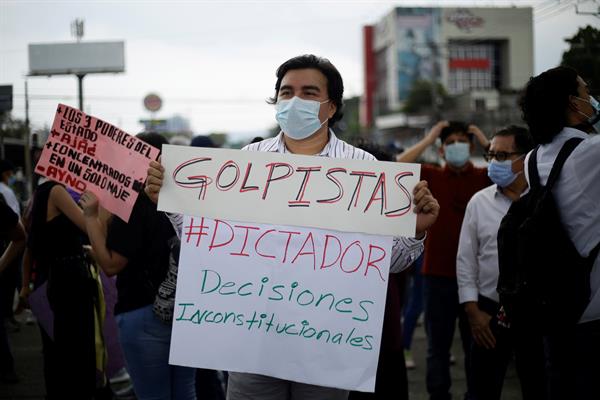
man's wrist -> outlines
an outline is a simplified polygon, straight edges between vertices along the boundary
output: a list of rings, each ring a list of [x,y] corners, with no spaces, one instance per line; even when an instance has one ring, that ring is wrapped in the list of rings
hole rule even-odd
[[[467,301],[469,302],[465,302],[464,305],[465,312],[469,313],[468,314],[479,311],[479,306],[478,308],[477,302],[473,301]]]

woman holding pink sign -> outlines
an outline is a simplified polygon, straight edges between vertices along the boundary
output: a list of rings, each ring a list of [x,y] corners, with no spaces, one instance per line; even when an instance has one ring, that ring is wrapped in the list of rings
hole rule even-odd
[[[92,271],[93,263],[82,246],[86,243],[84,214],[63,185],[48,180],[38,187],[34,196],[30,218],[28,250],[35,268],[34,286],[39,287],[43,282],[47,282],[47,296],[53,315],[53,326],[41,330],[44,356],[44,372],[46,383],[47,399],[86,399],[99,398],[99,394],[106,385],[106,379],[97,380],[97,371],[103,369],[105,357],[103,347],[96,349],[97,329],[95,310],[99,298],[97,282]],[[72,380],[67,393],[60,374],[64,371],[70,371]]]
[[[177,238],[174,228],[165,214],[156,210],[155,206],[143,191],[139,194],[128,222],[114,215],[105,233],[98,217],[98,200],[94,194],[87,192],[82,195],[81,201],[84,211],[89,238],[100,265],[108,276],[117,275],[118,300],[114,310],[119,331],[119,338],[133,384],[137,400],[196,400],[195,384],[195,371],[191,368],[169,365],[169,353],[171,338],[171,325],[164,322],[153,312],[153,305],[160,285],[166,277],[171,255],[170,243]],[[155,147],[159,148],[167,141],[158,134],[147,133],[136,136]]]

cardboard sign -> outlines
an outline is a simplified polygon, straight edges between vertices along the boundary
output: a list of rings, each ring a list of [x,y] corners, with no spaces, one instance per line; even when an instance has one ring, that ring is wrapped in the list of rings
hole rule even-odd
[[[159,150],[112,125],[64,104],[59,104],[51,131],[35,169],[36,173],[63,184],[79,193],[89,189],[98,197],[101,205],[109,211],[127,222],[138,194],[143,188],[149,162],[157,158]]]
[[[159,210],[228,220],[300,226],[384,235],[415,236],[416,214],[412,211],[413,189],[419,180],[420,168],[419,164],[410,164],[344,159],[263,152],[198,148],[165,145],[163,149],[162,163],[165,168],[165,178],[160,193],[158,206]]]
[[[392,244],[391,237],[249,223],[241,223],[198,217],[184,217],[170,357],[171,364],[222,370],[256,373],[305,383],[351,390],[374,391],[382,328]]]

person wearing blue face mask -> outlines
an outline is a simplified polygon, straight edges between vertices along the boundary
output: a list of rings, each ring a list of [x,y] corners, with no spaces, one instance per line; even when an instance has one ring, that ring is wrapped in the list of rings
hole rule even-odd
[[[475,126],[457,122],[439,121],[422,140],[398,156],[396,161],[405,162],[415,162],[426,149],[440,139],[442,143],[438,153],[446,162],[443,167],[423,165],[421,169],[421,178],[427,181],[431,190],[436,196],[440,204],[439,222],[429,230],[425,246],[425,254],[422,268],[425,321],[428,345],[426,375],[427,389],[431,399],[449,399],[451,386],[450,367],[450,351],[457,318],[465,356],[465,371],[467,379],[467,392],[470,393],[472,384],[469,352],[471,347],[470,329],[464,309],[459,304],[456,271],[456,260],[460,230],[467,204],[473,194],[490,184],[486,168],[475,167],[469,159],[474,148],[473,138],[476,138],[484,149],[488,148],[489,142],[483,132]]]
[[[470,353],[472,376],[471,398],[475,400],[482,399],[500,399],[507,366],[514,352],[523,399],[538,399],[545,389],[543,361],[543,344],[540,337],[514,327],[508,329],[500,325],[497,318],[500,309],[499,296],[496,290],[499,275],[497,233],[501,222],[512,202],[518,199],[527,186],[523,172],[525,155],[535,146],[527,129],[519,126],[510,126],[495,133],[485,157],[489,163],[488,174],[494,184],[485,188],[474,194],[467,206],[460,233],[457,258],[457,273],[459,301],[467,314],[473,340]]]
[[[529,79],[519,103],[525,121],[538,147],[536,157],[540,185],[547,185],[550,172],[561,149],[569,140],[580,139],[579,143],[566,160],[559,176],[552,189],[553,198],[560,213],[560,220],[569,238],[581,257],[592,257],[600,243],[600,135],[591,135],[594,131],[594,126],[600,118],[597,100],[591,96],[591,88],[574,69],[561,65]],[[543,335],[547,371],[549,397],[553,399],[575,398],[580,399],[600,399],[600,362],[600,261],[600,255],[595,255],[589,278],[589,301],[577,324],[573,326],[560,326],[560,331]],[[564,275],[572,274],[572,266],[564,265]],[[532,153],[528,153],[525,162],[527,166]],[[526,168],[527,181],[531,179]],[[570,295],[566,290],[564,296]]]

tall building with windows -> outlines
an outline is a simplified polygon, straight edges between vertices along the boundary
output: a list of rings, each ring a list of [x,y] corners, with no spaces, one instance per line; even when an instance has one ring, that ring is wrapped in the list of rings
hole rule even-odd
[[[417,8],[399,7],[392,10],[374,25],[363,27],[365,81],[361,109],[361,124],[367,127],[377,126],[377,119],[390,120],[390,115],[399,124],[408,124],[410,118],[417,118],[401,113],[415,82],[422,81],[435,82],[443,86],[447,94],[458,99],[458,103],[473,111],[497,110],[502,104],[501,95],[521,89],[533,73],[533,25],[531,8]],[[435,88],[431,97],[431,112],[437,108]]]

